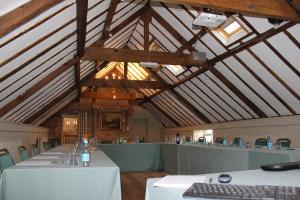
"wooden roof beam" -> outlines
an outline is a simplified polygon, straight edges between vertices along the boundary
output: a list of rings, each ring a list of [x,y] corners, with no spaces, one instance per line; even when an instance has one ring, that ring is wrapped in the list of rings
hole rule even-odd
[[[80,88],[80,81],[81,77],[80,73],[81,65],[80,61],[78,57],[74,57],[78,60],[75,61],[78,61],[74,64],[75,78],[75,85],[77,88]],[[78,96],[77,101],[79,101],[80,100],[80,96],[81,90],[79,89],[78,92]]]
[[[150,17],[149,9],[147,9],[144,14],[142,18],[144,25],[144,51],[147,51],[148,53],[150,44],[149,35],[149,25],[152,19],[151,15]]]
[[[50,8],[55,5],[63,1],[64,0],[31,0],[31,1],[18,8],[17,8],[6,14],[0,17],[0,37],[4,36],[5,35],[18,27],[32,19]]]
[[[130,80],[123,80],[113,79],[109,80],[103,79],[91,79],[86,82],[80,85],[82,86],[93,87],[102,87],[114,88],[112,87],[120,88],[124,88],[143,89],[165,89],[165,85],[164,87],[160,82],[154,81],[150,81]]]
[[[115,13],[117,6],[119,2],[119,0],[111,0],[111,2],[110,6],[108,10],[108,12],[104,25],[101,37],[98,43],[98,47],[99,46],[103,47],[105,42],[109,37],[110,33],[110,27],[112,23],[113,17]]]
[[[276,0],[278,1],[270,0],[229,0],[231,1],[225,0],[150,0],[153,2],[161,2],[175,4],[186,4],[204,8],[209,8],[218,11],[239,13],[244,15],[268,18],[274,18],[287,20],[292,21],[300,21],[300,16],[286,1],[282,0]]]
[[[77,24],[77,55],[81,58],[84,54],[85,45],[86,35],[87,18],[88,2],[87,0],[76,0],[76,6]]]
[[[95,60],[104,61],[127,62],[150,62],[148,61],[155,62],[161,64],[187,65],[205,65],[206,57],[205,53],[202,54],[202,59],[198,60],[194,60],[193,54],[176,53],[162,52],[156,52],[152,51],[146,52],[141,50],[121,49],[106,48],[96,47],[91,47],[86,50],[83,60]]]

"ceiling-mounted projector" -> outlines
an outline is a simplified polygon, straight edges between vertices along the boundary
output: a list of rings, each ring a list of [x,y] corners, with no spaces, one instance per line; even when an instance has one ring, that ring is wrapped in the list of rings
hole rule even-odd
[[[225,15],[223,15],[208,13],[203,12],[193,21],[193,25],[198,26],[202,26],[214,28],[217,27],[223,23],[227,18]]]
[[[152,62],[141,62],[138,64],[142,67],[150,68],[154,68],[158,66],[158,63]]]

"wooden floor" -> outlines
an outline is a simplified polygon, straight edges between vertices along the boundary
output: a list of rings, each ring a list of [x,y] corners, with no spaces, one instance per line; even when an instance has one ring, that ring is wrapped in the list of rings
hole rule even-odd
[[[131,172],[121,173],[121,184],[122,196],[122,200],[144,200],[145,198],[146,184],[147,178],[162,177],[166,175],[167,175],[167,173],[162,171],[152,171],[150,172]]]

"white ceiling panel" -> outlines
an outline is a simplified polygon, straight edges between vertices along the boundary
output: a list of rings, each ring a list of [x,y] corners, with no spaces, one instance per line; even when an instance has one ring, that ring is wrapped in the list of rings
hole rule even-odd
[[[288,33],[289,31],[295,39],[300,43],[300,24],[299,23],[297,24],[292,27],[288,29]]]

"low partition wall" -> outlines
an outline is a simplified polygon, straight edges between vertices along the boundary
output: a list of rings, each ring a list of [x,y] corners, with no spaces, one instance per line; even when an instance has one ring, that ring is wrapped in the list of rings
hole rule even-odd
[[[300,150],[278,150],[256,149],[250,149],[233,147],[213,146],[208,146],[193,144],[182,144],[180,145],[164,143],[162,144],[102,144],[98,146],[120,167],[120,172],[134,171],[163,170],[172,174],[195,174],[214,173],[230,171],[236,171],[254,169],[260,168],[261,165],[281,162],[296,161],[300,161]]]

